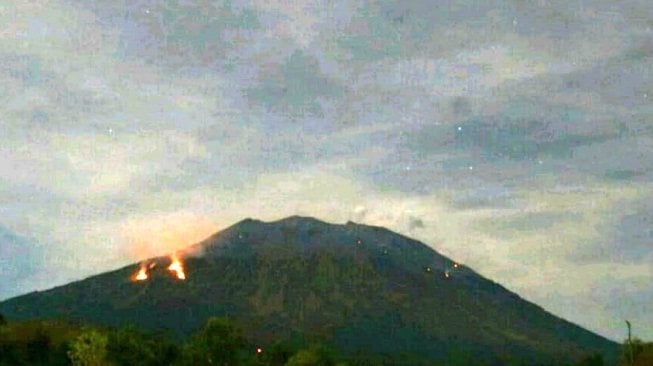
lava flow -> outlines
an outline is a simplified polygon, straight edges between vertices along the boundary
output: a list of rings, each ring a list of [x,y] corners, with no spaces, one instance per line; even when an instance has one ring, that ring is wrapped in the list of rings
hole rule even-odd
[[[182,260],[176,255],[174,254],[170,256],[171,264],[166,268],[170,272],[179,280],[185,280],[186,276],[184,266]],[[157,263],[155,262],[148,263],[146,262],[141,263],[141,264],[138,272],[132,276],[132,282],[146,281],[151,277],[149,272],[155,268]]]
[[[168,268],[169,271],[174,273],[178,279],[183,280],[187,279],[186,278],[186,277],[184,269],[183,264],[179,258],[175,255],[171,255],[171,263],[169,267]]]
[[[138,272],[133,278],[134,281],[144,281],[148,279],[149,277],[148,273],[147,272],[147,267],[143,262],[143,265],[142,263]]]

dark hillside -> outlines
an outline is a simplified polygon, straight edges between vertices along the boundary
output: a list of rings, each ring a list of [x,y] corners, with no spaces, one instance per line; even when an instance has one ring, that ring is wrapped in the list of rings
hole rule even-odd
[[[618,345],[551,314],[471,270],[439,254],[424,244],[382,228],[356,224],[332,225],[315,219],[295,216],[269,223],[249,219],[241,221],[196,245],[193,249],[202,251],[202,255],[185,259],[187,280],[179,281],[166,273],[167,257],[151,259],[158,263],[147,282],[131,282],[130,278],[139,267],[134,265],[43,292],[32,293],[0,303],[0,312],[13,319],[47,318],[56,317],[118,326],[129,322],[148,328],[167,328],[182,338],[194,331],[210,316],[230,316],[242,323],[249,338],[265,344],[277,339],[301,339],[305,342],[326,341],[351,354],[367,354],[413,362],[471,362],[475,364],[558,364],[579,359],[598,351],[609,361],[614,360]]]

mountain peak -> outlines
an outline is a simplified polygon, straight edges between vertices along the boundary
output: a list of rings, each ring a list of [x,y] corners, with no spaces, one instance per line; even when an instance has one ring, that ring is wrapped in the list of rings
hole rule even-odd
[[[297,226],[334,225],[310,216],[292,215],[277,220],[269,221],[264,221],[249,217],[241,220],[224,230],[231,230],[245,227],[254,226],[268,227],[275,226]]]
[[[317,252],[328,252],[340,257],[368,257],[391,258],[394,263],[410,273],[421,273],[427,270],[445,276],[448,271],[455,267],[460,278],[472,279],[479,276],[473,271],[440,254],[426,244],[393,232],[385,228],[355,223],[349,220],[346,224],[329,223],[310,216],[293,215],[274,221],[263,221],[250,218],[244,219],[198,244],[195,248],[206,257],[243,257],[264,256],[275,251],[296,251],[302,255],[310,255]]]
[[[257,219],[251,218],[250,216],[239,221],[233,225],[232,226],[246,225],[256,223],[263,223],[263,222]]]
[[[585,352],[601,352],[607,355],[616,354],[616,344],[554,316],[466,267],[439,254],[427,245],[384,228],[359,224],[330,224],[311,217],[291,216],[280,220],[268,222],[247,218],[197,244],[204,255],[185,258],[186,281],[178,281],[154,274],[147,282],[130,282],[129,278],[140,268],[136,264],[43,292],[29,294],[0,303],[0,312],[14,319],[62,317],[111,325],[119,325],[131,322],[147,328],[169,328],[181,335],[189,334],[211,316],[232,316],[243,322],[251,337],[259,342],[291,338],[296,334],[323,338],[347,352],[391,353],[402,361],[406,352],[414,353],[428,364],[448,364],[456,352],[472,356],[487,355],[487,365],[507,364],[506,360],[523,359],[525,364],[541,363],[556,364],[578,358]]]
[[[267,222],[258,220],[246,219],[250,222],[256,222],[261,224],[270,225],[293,226],[322,226],[337,225],[323,221],[311,216],[292,215],[276,220]]]
[[[319,223],[326,224],[326,222],[317,219],[317,218],[310,216],[295,215],[291,215],[291,216],[286,217],[276,221],[273,222],[278,223],[289,223],[304,222]]]

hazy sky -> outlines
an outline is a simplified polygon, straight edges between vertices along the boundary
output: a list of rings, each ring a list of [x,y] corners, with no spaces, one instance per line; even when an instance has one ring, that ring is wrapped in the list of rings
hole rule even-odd
[[[618,341],[625,337],[625,318],[632,320],[635,335],[653,340],[653,4],[650,0],[634,1],[366,1],[338,0],[130,1],[0,0],[0,298],[53,286],[188,245],[247,216],[268,221],[299,213],[342,224],[348,220],[387,227],[421,240],[554,313]]]

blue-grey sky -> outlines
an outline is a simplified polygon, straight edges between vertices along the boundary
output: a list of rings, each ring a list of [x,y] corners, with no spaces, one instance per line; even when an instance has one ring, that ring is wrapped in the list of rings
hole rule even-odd
[[[623,318],[631,319],[637,336],[653,340],[653,4],[649,1],[356,1],[352,0],[114,1],[33,0],[0,2],[0,298],[57,285],[149,256],[184,247],[247,216],[269,221],[297,213],[335,222],[355,221],[382,226],[415,237],[552,312],[618,341],[624,337]]]

